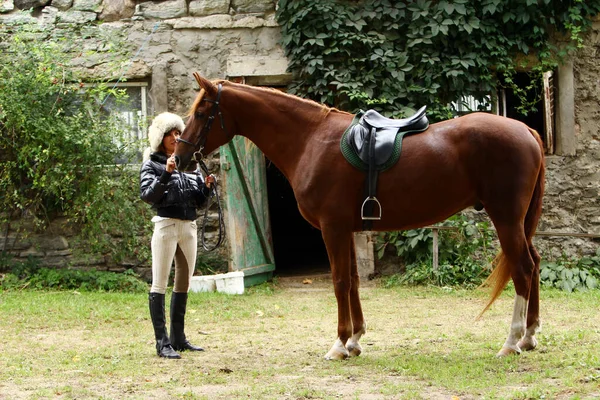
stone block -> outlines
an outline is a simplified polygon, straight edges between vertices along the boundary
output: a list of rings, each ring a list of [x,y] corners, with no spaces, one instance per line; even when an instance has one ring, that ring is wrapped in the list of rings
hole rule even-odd
[[[135,16],[140,16],[145,18],[168,19],[184,17],[187,13],[187,7],[186,0],[173,0],[169,1],[164,1],[159,3],[151,2],[146,2],[136,5]]]
[[[13,13],[4,15],[0,14],[0,24],[4,24],[8,25],[19,24],[36,23],[37,19],[31,16],[30,13]]]
[[[123,19],[131,18],[134,14],[135,10],[135,2],[132,0],[104,0],[103,4],[103,8],[101,13],[99,19],[107,22],[116,21]]]
[[[97,14],[94,12],[80,11],[72,10],[67,11],[63,12],[57,14],[57,20],[60,22],[67,23],[82,24],[94,21],[97,19]]]
[[[72,7],[74,10],[83,11],[87,11],[98,12],[102,11],[102,0],[74,0],[73,3]],[[114,0],[110,2],[115,2]]]
[[[0,250],[3,251],[10,251],[8,250],[19,251],[24,250],[30,248],[32,244],[31,240],[23,238],[18,240],[17,237],[10,236],[6,237],[4,236],[0,236]]]
[[[72,253],[73,252],[69,249],[65,249],[67,250],[52,250],[46,251],[46,257],[63,257],[70,256]]]
[[[15,7],[14,6],[14,2],[11,0],[0,0],[0,13],[7,13],[13,11]]]
[[[34,257],[44,257],[44,252],[37,250],[33,247],[19,253],[19,257],[23,258]]]
[[[65,11],[71,8],[73,4],[73,0],[52,0],[52,6],[62,11]]]
[[[226,14],[229,12],[230,0],[192,0],[189,4],[189,16],[206,16],[216,14]]]
[[[54,236],[50,237],[40,237],[36,244],[40,249],[47,250],[64,250],[69,249],[69,245],[67,239],[62,236]]]
[[[272,76],[287,75],[288,60],[282,54],[280,58],[269,56],[230,56],[227,61],[227,76],[232,77],[267,76]]]
[[[22,10],[27,10],[31,8],[37,8],[45,6],[51,1],[49,0],[13,0],[14,6],[19,9]]]
[[[250,13],[263,12],[274,11],[275,7],[276,1],[270,0],[232,0],[231,5],[234,10],[238,13]]]
[[[354,234],[358,274],[361,279],[365,279],[374,273],[374,255],[372,235],[367,232],[359,232]]]

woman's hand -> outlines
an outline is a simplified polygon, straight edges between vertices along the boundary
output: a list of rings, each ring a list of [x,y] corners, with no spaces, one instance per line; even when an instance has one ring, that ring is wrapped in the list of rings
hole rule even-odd
[[[166,167],[166,171],[170,173],[171,173],[175,170],[176,166],[174,155],[171,155],[167,160]]]
[[[212,185],[212,184],[216,182],[216,178],[215,175],[211,174],[210,175],[206,177],[205,182],[206,187],[210,189]]]

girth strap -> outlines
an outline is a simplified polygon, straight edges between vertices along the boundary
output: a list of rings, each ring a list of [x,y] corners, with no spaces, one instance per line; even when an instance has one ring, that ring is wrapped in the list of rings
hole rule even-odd
[[[375,128],[371,128],[366,139],[369,151],[369,163],[367,177],[365,184],[365,195],[366,197],[361,208],[361,217],[363,221],[363,230],[370,230],[372,226],[372,220],[381,220],[382,209],[380,204],[376,197],[378,175],[379,171],[376,167],[374,154],[376,141],[375,134]],[[378,216],[374,215],[374,209],[375,203],[378,207]]]

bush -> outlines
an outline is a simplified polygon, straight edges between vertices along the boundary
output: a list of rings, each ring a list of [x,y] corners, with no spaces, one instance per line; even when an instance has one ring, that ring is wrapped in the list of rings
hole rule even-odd
[[[0,289],[5,290],[35,289],[42,290],[65,290],[123,292],[148,292],[148,285],[144,282],[132,271],[128,270],[123,273],[118,273],[92,270],[88,271],[65,269],[54,269],[41,267],[38,259],[31,257],[24,261],[14,261],[9,257],[5,255],[0,258],[0,271],[9,272],[0,276]]]
[[[117,261],[132,257],[141,260],[149,258],[150,210],[139,200],[139,170],[126,165],[116,164],[117,160],[133,159],[140,146],[128,137],[130,128],[122,121],[117,113],[111,114],[104,104],[107,98],[117,104],[127,101],[125,93],[109,87],[106,80],[118,75],[111,70],[122,66],[128,46],[121,42],[117,32],[100,29],[94,24],[71,26],[62,25],[60,29],[52,29],[36,24],[11,25],[7,23],[0,25],[0,43],[3,55],[0,59],[0,157],[2,164],[0,171],[0,207],[0,223],[10,224],[11,220],[23,217],[33,218],[35,228],[42,232],[56,216],[66,216],[79,234],[74,251],[84,248],[86,253],[107,255]],[[101,60],[105,77],[87,76],[73,66],[72,59],[80,59],[94,56]],[[82,53],[83,42],[91,36],[101,36],[102,48],[92,52]]]
[[[593,256],[586,256],[579,259],[563,257],[557,260],[551,261],[542,261],[540,267],[540,280],[542,285],[555,287],[568,292],[585,290],[598,288],[598,282],[600,279],[600,247]]]
[[[383,233],[378,237],[376,247],[379,259],[383,257],[386,247],[391,246],[396,249],[397,256],[401,257],[404,264],[404,273],[386,279],[386,285],[407,284],[431,284],[441,286],[451,286],[455,285],[470,286],[476,286],[480,284],[490,271],[488,267],[496,250],[492,243],[494,233],[487,222],[477,222],[468,219],[463,214],[456,214],[441,225],[454,228],[439,230],[438,269],[433,269],[433,256],[432,252],[433,236],[431,229],[425,228],[403,231]]]

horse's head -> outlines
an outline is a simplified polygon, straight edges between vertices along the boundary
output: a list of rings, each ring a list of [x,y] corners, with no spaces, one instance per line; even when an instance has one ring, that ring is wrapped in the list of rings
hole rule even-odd
[[[189,117],[184,130],[179,138],[174,154],[178,169],[183,169],[189,164],[195,152],[199,151],[203,154],[209,154],[222,145],[231,140],[234,134],[234,124],[232,119],[228,119],[222,107],[223,89],[223,84],[216,84],[202,77],[197,73],[193,74],[199,85],[200,91],[189,112]]]

